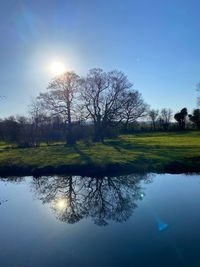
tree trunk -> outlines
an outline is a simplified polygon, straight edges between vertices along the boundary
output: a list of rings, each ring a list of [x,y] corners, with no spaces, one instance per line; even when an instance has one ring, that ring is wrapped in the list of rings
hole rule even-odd
[[[76,144],[76,141],[73,135],[72,126],[71,122],[70,124],[68,123],[67,127],[66,142],[66,147],[68,145],[72,145]]]
[[[100,121],[98,121],[94,123],[94,136],[93,141],[96,142],[103,142],[104,139],[103,136],[102,126]]]
[[[124,126],[126,134],[128,131],[129,120],[127,119]]]
[[[68,121],[67,130],[66,141],[66,145],[72,145],[76,144],[76,141],[73,135],[72,127],[71,116],[70,104],[68,102],[68,108],[67,106],[68,111],[67,113]]]
[[[153,126],[154,132],[156,129],[156,127],[154,119],[153,121]]]

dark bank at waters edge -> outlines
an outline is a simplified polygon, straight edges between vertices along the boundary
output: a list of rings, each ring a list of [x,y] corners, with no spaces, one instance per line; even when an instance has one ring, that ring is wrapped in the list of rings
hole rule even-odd
[[[54,144],[50,146],[45,146],[44,143],[41,147],[29,148],[11,148],[1,143],[0,158],[0,176],[19,175],[19,176],[32,175],[34,176],[60,174],[89,175],[113,175],[117,173],[125,173],[138,172],[143,173],[147,172],[162,173],[196,173],[200,172],[200,132],[186,132],[182,133],[156,133],[133,135],[123,135],[116,139],[108,139],[103,143],[84,143],[80,142],[73,146],[65,147],[61,144]]]
[[[80,175],[101,176],[108,175],[112,176],[117,174],[140,173],[145,173],[150,172],[163,174],[162,173],[176,174],[187,173],[200,173],[200,160],[194,159],[189,160],[191,161],[186,162],[186,161],[182,162],[178,161],[172,162],[166,165],[161,165],[157,164],[156,166],[147,163],[125,165],[121,166],[117,164],[101,166],[90,165],[74,166],[66,166],[66,165],[54,167],[54,166],[35,167],[35,168],[30,167],[16,166],[12,165],[4,166],[0,168],[0,177],[15,176],[28,176],[33,175],[31,176],[37,177],[43,175],[63,175],[67,174],[76,175]]]

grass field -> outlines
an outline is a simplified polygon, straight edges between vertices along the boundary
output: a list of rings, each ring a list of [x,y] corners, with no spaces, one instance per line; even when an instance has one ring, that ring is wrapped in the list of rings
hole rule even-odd
[[[121,171],[143,171],[166,172],[200,172],[200,132],[180,132],[178,133],[156,133],[132,135],[123,135],[116,139],[109,139],[102,143],[91,143],[85,144],[81,142],[74,146],[70,147],[65,147],[62,145],[55,145],[21,149],[15,148],[6,148],[9,144],[0,143],[0,175],[9,174],[9,175],[28,174],[44,174],[63,173],[70,172],[79,174],[84,173],[93,173]]]

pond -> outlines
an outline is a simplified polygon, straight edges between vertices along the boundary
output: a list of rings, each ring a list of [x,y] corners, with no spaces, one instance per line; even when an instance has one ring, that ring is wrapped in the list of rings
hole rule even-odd
[[[1,178],[0,183],[0,266],[5,267],[48,267],[77,267],[81,266],[110,267],[124,266],[128,267],[183,266],[200,266],[200,179],[200,175],[168,175],[149,174],[143,175],[134,174],[125,176],[97,178],[74,176],[59,176],[35,178],[31,177],[17,178]]]

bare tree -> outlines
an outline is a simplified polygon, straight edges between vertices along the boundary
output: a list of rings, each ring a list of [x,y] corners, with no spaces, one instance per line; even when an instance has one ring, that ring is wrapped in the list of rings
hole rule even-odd
[[[39,146],[40,144],[42,132],[41,133],[42,127],[46,122],[47,120],[47,115],[43,107],[42,102],[37,99],[36,100],[32,100],[32,102],[29,106],[29,111],[31,122],[32,129],[31,132],[32,142],[35,146]]]
[[[173,111],[170,109],[164,108],[161,110],[160,117],[160,123],[164,130],[168,130],[169,128],[170,122],[172,118]]]
[[[142,98],[141,94],[137,91],[135,90],[131,90],[133,91],[128,91],[124,96],[124,104],[122,108],[122,121],[123,121],[125,125],[125,129],[127,130],[129,124],[134,122],[138,119],[147,116],[147,112],[149,107],[144,101]]]
[[[34,141],[35,139],[35,135],[33,140],[33,135],[31,122],[30,118],[23,116],[16,115],[16,121],[18,125],[19,133],[19,138],[17,142],[20,147],[29,147],[35,145]]]
[[[44,93],[41,93],[39,97],[37,98],[43,103],[43,107],[47,110],[49,114],[53,116],[57,116],[58,115],[63,117],[66,122],[67,126],[67,134],[66,138],[67,140],[67,144],[71,144],[70,145],[75,143],[75,141],[74,137],[72,133],[72,128],[73,118],[75,114],[76,104],[75,98],[77,97],[77,94],[79,86],[80,78],[76,73],[72,72],[67,72],[62,75],[58,76],[57,76],[50,82],[47,88],[48,92]]]
[[[150,109],[148,116],[149,114],[149,117],[151,120],[154,131],[156,130],[156,121],[158,118],[159,114],[159,110],[156,110],[152,109],[151,111]]]
[[[87,77],[82,79],[82,83],[81,94],[83,100],[84,106],[88,114],[88,118],[92,118],[94,125],[94,141],[102,141],[104,137],[103,130],[108,126],[110,122],[117,120],[122,112],[125,99],[124,97],[125,93],[132,85],[127,78],[122,72],[118,71],[105,72],[101,69],[91,69],[88,74]]]

